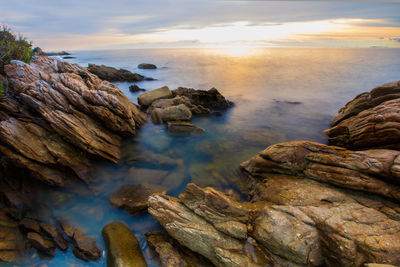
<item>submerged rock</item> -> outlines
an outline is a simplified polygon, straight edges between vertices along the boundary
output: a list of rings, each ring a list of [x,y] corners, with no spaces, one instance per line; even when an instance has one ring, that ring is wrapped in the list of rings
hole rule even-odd
[[[196,135],[200,135],[205,134],[205,130],[193,124],[187,122],[177,121],[169,121],[167,125],[168,129],[168,133],[174,135],[189,135],[193,134]]]
[[[153,185],[141,184],[134,184],[132,185],[124,185],[120,187],[114,192],[112,194],[109,198],[110,203],[118,208],[122,208],[128,211],[129,213],[134,214],[145,212],[147,211],[148,203],[148,197],[154,193],[166,193],[166,190],[164,188]]]
[[[148,106],[152,104],[155,101],[159,99],[168,98],[172,97],[172,93],[170,90],[167,86],[165,86],[151,91],[149,91],[138,96],[138,101],[139,105],[144,106]]]
[[[147,264],[142,254],[139,244],[137,240],[128,227],[124,224],[120,222],[113,222],[103,227],[102,233],[107,250],[107,267],[123,267],[128,266],[143,267],[147,267]]]
[[[89,182],[91,178],[91,165],[84,153],[104,158],[117,162],[121,156],[121,140],[120,135],[133,135],[145,120],[144,114],[114,85],[97,77],[82,67],[48,57],[40,56],[33,59],[30,65],[17,61],[5,66],[5,71],[12,87],[14,97],[9,97],[4,101],[0,101],[0,134],[1,138],[0,147],[0,152],[12,160],[15,165],[28,169],[33,176],[51,185],[63,186],[72,172],[84,181]]]
[[[157,69],[157,66],[153,64],[149,63],[142,63],[138,65],[138,68],[141,69]]]
[[[130,71],[123,69],[118,69],[111,67],[103,65],[88,64],[88,70],[92,73],[96,75],[100,78],[111,82],[121,82],[125,81],[130,82],[135,82],[143,80],[143,76],[139,74],[130,72]]]

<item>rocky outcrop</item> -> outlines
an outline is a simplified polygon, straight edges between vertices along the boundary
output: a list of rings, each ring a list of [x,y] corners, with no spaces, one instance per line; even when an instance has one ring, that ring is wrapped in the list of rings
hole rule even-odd
[[[337,116],[331,121],[331,126],[334,126],[338,124],[342,121],[348,118],[356,115],[363,111],[374,107],[380,104],[389,100],[400,98],[400,81],[396,81],[381,85],[371,90],[370,92],[362,93],[357,96],[349,102],[344,107],[340,109]]]
[[[112,82],[133,82],[142,81],[145,77],[141,75],[136,73],[133,73],[127,70],[123,69],[117,69],[109,66],[101,65],[89,64],[88,67],[88,71],[96,75],[101,79],[106,80]]]
[[[9,216],[6,209],[0,209],[0,261],[5,262],[17,262],[20,258],[24,252],[25,244],[23,237],[18,227],[18,222]]]
[[[142,63],[137,66],[139,69],[157,69],[157,66],[153,64],[149,63]]]
[[[107,251],[107,266],[112,267],[123,267],[128,266],[147,267],[147,264],[142,254],[139,244],[137,240],[128,227],[124,224],[120,222],[113,222],[103,227],[102,234],[106,245]]]
[[[170,98],[172,95],[172,91],[171,93],[170,89],[166,86],[159,88],[142,94],[138,96],[138,101],[139,105],[148,106],[152,104],[155,101],[159,99]]]
[[[325,131],[329,138],[330,144],[341,146],[353,149],[382,148],[400,149],[400,118],[399,114],[400,106],[400,99],[396,99],[384,102],[372,108],[363,111],[342,121],[335,126]]]
[[[165,189],[161,187],[153,185],[139,184],[134,184],[132,185],[124,185],[120,187],[114,192],[112,194],[109,198],[110,203],[115,206],[126,210],[132,214],[142,213],[147,211],[148,203],[148,197],[154,193],[166,193]]]
[[[41,56],[34,59],[30,65],[15,60],[9,65],[5,66],[5,71],[13,91],[7,98],[0,101],[0,152],[9,158],[17,165],[30,170],[33,176],[51,185],[63,186],[67,178],[75,175],[86,182],[90,182],[90,175],[91,165],[86,154],[104,158],[116,162],[121,158],[121,136],[135,134],[137,130],[145,121],[145,117],[141,112],[116,86],[93,75],[84,68],[51,58]]]
[[[141,88],[137,85],[133,85],[129,86],[130,93],[131,92],[147,91],[145,89]]]
[[[228,100],[221,94],[219,92],[216,88],[212,88],[208,90],[197,90],[190,88],[186,88],[180,87],[172,92],[174,96],[185,96],[190,99],[190,102],[194,105],[199,105],[206,108],[217,110],[223,110],[228,108],[232,106],[234,103]]]

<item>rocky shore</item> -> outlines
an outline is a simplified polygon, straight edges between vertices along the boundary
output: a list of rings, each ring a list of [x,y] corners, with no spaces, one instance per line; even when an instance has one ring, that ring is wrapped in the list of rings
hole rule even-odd
[[[145,233],[147,242],[161,266],[370,266],[375,263],[400,266],[400,158],[399,143],[400,81],[382,85],[367,93],[360,94],[341,109],[325,132],[329,137],[329,145],[306,141],[296,141],[274,144],[238,166],[243,191],[249,201],[242,201],[233,194],[210,187],[201,187],[193,183],[187,184],[185,192],[177,197],[168,196],[163,186],[174,182],[174,175],[182,176],[183,183],[182,163],[150,152],[142,156],[149,164],[174,166],[173,171],[152,170],[146,177],[161,175],[157,186],[138,180],[146,169],[131,167],[128,172],[137,182],[114,188],[107,197],[113,206],[124,209],[135,216],[149,212],[166,231]],[[135,135],[146,120],[165,125],[167,133],[173,135],[205,135],[205,130],[191,123],[192,116],[216,115],[234,105],[216,89],[202,90],[181,87],[174,90],[164,87],[143,93],[138,98],[139,107],[132,103],[112,81],[136,82],[145,79],[140,75],[106,66],[92,65],[86,68],[40,54],[29,65],[15,60],[4,68],[5,78],[11,87],[6,96],[0,96],[0,152],[18,175],[33,177],[37,180],[10,179],[2,176],[0,180],[0,261],[17,262],[28,259],[33,247],[42,254],[52,256],[57,250],[66,251],[70,246],[75,256],[85,261],[95,261],[102,257],[103,252],[94,239],[70,221],[57,216],[32,213],[28,205],[35,205],[34,183],[44,183],[55,187],[67,187],[73,181],[90,187],[93,177],[93,162],[100,159],[118,164],[121,160],[123,138]],[[147,266],[141,247],[128,226],[121,222],[112,222],[104,227],[102,233],[106,248],[107,266]],[[141,67],[154,69],[153,65]]]

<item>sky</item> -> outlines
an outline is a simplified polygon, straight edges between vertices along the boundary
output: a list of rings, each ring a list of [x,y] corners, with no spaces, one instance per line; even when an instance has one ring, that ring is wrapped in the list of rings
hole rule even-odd
[[[352,2],[338,1],[334,2],[318,1],[260,1],[196,0],[115,0],[111,1],[95,0],[20,0],[16,1],[0,0],[0,23],[8,25],[16,32],[22,34],[36,46],[48,51],[143,48],[182,47],[255,47],[284,46],[384,47],[400,47],[400,2],[366,2],[356,1]]]

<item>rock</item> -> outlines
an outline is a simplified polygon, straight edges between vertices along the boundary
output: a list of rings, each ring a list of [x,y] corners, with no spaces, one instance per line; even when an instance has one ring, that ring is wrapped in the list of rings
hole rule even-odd
[[[135,73],[133,73],[127,70],[123,69],[118,69],[111,67],[103,65],[88,64],[88,71],[96,75],[101,79],[106,80],[112,82],[133,82],[142,81],[144,77],[142,75]]]
[[[121,267],[128,266],[147,267],[147,264],[142,254],[139,243],[128,227],[124,224],[120,222],[113,222],[103,227],[102,233],[107,250],[107,266],[112,267]]]
[[[59,248],[64,251],[66,251],[68,248],[68,241],[64,239],[62,232],[55,226],[50,224],[42,223],[40,223],[40,227],[44,233],[48,235],[54,242],[57,246]]]
[[[68,238],[73,239],[74,235],[75,235],[76,229],[69,223],[66,221],[62,220],[59,222],[62,229],[64,233]]]
[[[139,69],[157,69],[157,66],[153,64],[147,63],[142,63],[137,66]]]
[[[256,266],[248,256],[243,252],[245,249],[244,243],[217,230],[211,224],[188,208],[178,199],[160,194],[153,194],[149,199],[149,213],[153,215],[166,230],[169,234],[181,244],[193,251],[202,255],[208,259],[217,266]]]
[[[211,113],[210,109],[206,108],[201,105],[193,105],[193,107],[191,109],[192,114],[197,115],[207,115]],[[218,111],[216,111],[212,113],[214,115],[218,113],[218,114],[222,115],[222,113]]]
[[[269,147],[250,160],[242,163],[241,167],[253,176],[258,177],[262,177],[269,173],[277,173],[302,176],[316,180],[332,184],[339,187],[368,192],[384,196],[393,199],[400,200],[400,178],[398,170],[398,161],[399,151],[389,150],[378,150],[350,151],[343,148],[329,146],[307,141],[295,141],[291,142],[273,145]]]
[[[143,149],[141,149],[139,153],[139,151],[129,155],[125,158],[125,161],[130,164],[139,163],[145,164],[148,165],[155,167],[167,168],[171,167],[175,167],[178,165],[177,164],[176,160],[162,154],[156,153]],[[166,147],[162,150],[164,150],[168,147]],[[169,142],[168,145],[169,147]]]
[[[76,229],[74,234],[73,239],[75,243],[75,247],[73,248],[73,252],[75,256],[85,261],[96,260],[100,259],[102,254],[102,250],[98,247],[94,239],[90,237],[85,235],[82,231]]]
[[[221,110],[227,109],[233,105],[232,101],[226,100],[224,96],[220,94],[218,90],[214,88],[209,89],[208,91],[204,90],[195,90],[195,89],[179,87],[178,89],[172,91],[174,96],[184,96],[188,97],[193,105],[200,105],[205,108]]]
[[[27,218],[23,218],[19,223],[20,226],[24,229],[29,232],[33,232],[40,233],[40,226],[38,222],[32,219]]]
[[[194,253],[171,238],[168,234],[160,232],[147,232],[145,233],[147,241],[151,247],[155,249],[160,258],[161,264],[162,267],[166,267],[185,266],[185,267],[194,266],[202,267],[213,266],[207,259],[202,256],[198,254]]]
[[[166,135],[158,135],[148,138],[146,138],[143,142],[147,147],[153,151],[161,153],[168,149],[170,147],[172,140],[172,138]]]
[[[155,101],[159,99],[168,98],[172,97],[172,93],[170,90],[167,86],[165,86],[151,91],[149,91],[138,96],[138,101],[139,105],[144,106],[148,106],[152,104]]]
[[[400,98],[400,81],[396,81],[394,82],[387,83],[373,89],[368,93],[361,93],[339,110],[338,115],[331,121],[331,126],[334,126],[338,124],[342,121],[348,118],[356,115],[363,111],[374,107],[380,105],[380,104],[389,100]]]
[[[152,185],[140,184],[136,184],[132,185],[124,185],[120,187],[114,192],[112,194],[109,198],[110,203],[118,208],[122,208],[128,211],[129,213],[134,214],[145,212],[147,212],[148,202],[148,197],[154,193],[166,193],[166,190],[164,188]]]
[[[63,186],[72,172],[84,181],[89,182],[91,178],[91,165],[84,153],[108,159],[115,162],[121,158],[121,140],[120,135],[132,135],[145,121],[144,114],[114,85],[100,79],[82,67],[48,57],[40,56],[33,59],[30,65],[17,61],[5,66],[5,71],[12,87],[14,97],[8,97],[6,101],[1,101],[0,124],[0,151],[10,159],[15,165],[28,169],[34,177],[52,185]]]
[[[205,130],[193,124],[187,122],[177,121],[171,121],[167,123],[168,127],[168,133],[174,135],[190,135],[192,134],[197,135],[201,135],[205,134]]]
[[[183,121],[190,120],[192,116],[192,114],[190,110],[186,105],[182,104],[180,104],[180,105],[168,107],[163,109],[157,108],[152,111],[151,116],[153,123],[158,123],[172,121]]]
[[[39,55],[52,56],[64,56],[71,55],[71,54],[65,51],[55,52],[44,52],[39,48],[36,52],[40,53],[39,54]]]
[[[372,263],[368,263],[363,265],[365,266],[363,267],[397,267],[392,265],[386,264],[378,264]]]
[[[27,234],[27,238],[30,243],[31,243],[33,247],[42,252],[51,256],[53,256],[54,255],[56,251],[56,247],[54,243],[52,241],[44,239],[44,238],[37,233],[33,232],[31,232]]]
[[[133,184],[147,183],[148,184],[157,185],[161,183],[166,175],[168,174],[168,171],[164,170],[140,168],[131,167],[129,170],[129,181]]]
[[[76,59],[76,57],[70,56],[64,56],[63,59]]]
[[[145,89],[138,87],[140,86],[134,85],[133,85],[129,86],[130,93],[131,92],[147,91]]]
[[[399,141],[400,135],[400,116],[398,115],[400,107],[400,98],[384,102],[372,108],[363,111],[342,121],[335,126],[325,131],[325,132],[329,137],[329,143],[335,145],[341,146],[352,149],[383,148],[400,149],[400,145]]]
[[[11,218],[7,215],[8,211],[5,209],[0,209],[0,261],[3,262],[16,263],[22,261],[25,249],[25,242],[23,237],[18,227],[18,222]]]
[[[175,106],[182,104],[184,104],[189,107],[191,104],[188,98],[184,96],[175,96],[177,97],[166,99],[159,99],[153,102],[147,110],[147,114],[151,114],[153,110],[157,108],[162,109],[164,109],[168,107]]]

